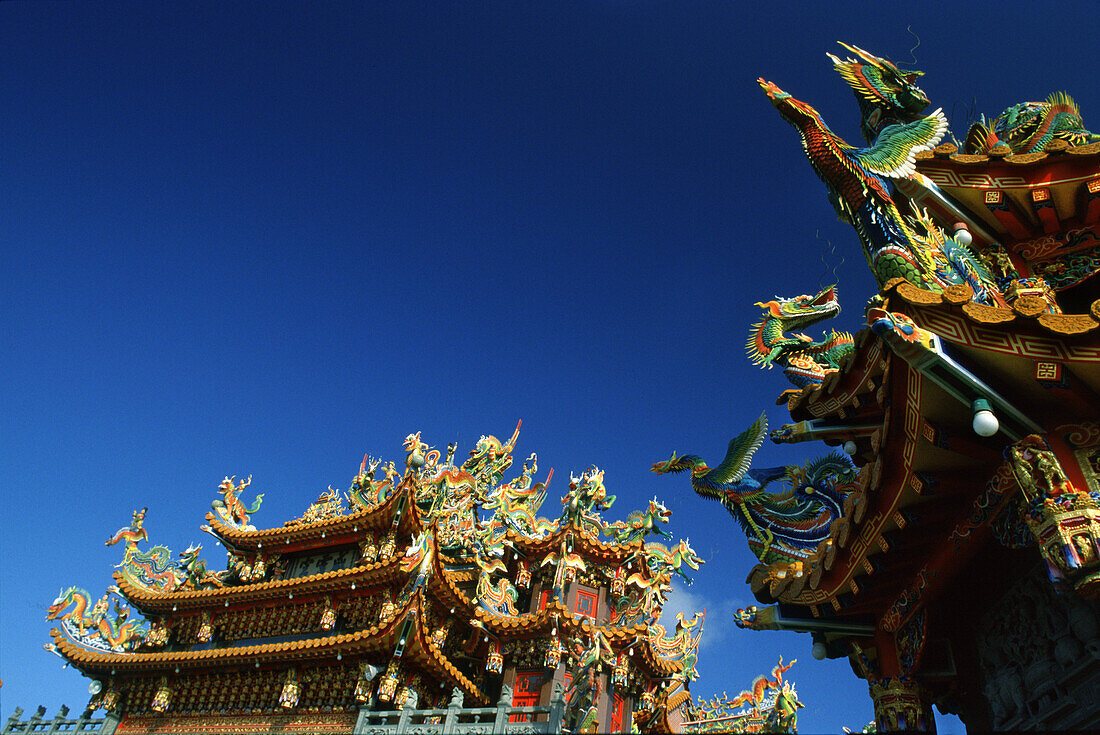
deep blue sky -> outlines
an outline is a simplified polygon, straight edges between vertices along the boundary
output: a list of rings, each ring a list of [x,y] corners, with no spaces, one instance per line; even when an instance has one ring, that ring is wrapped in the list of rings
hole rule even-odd
[[[851,231],[837,222],[793,132],[777,115],[753,81],[761,75],[818,107],[838,132],[857,143],[855,101],[824,55],[843,39],[906,64],[919,34],[915,66],[929,73],[922,85],[962,138],[972,111],[996,114],[1009,104],[1065,88],[1079,99],[1086,121],[1100,119],[1093,67],[1095,15],[1078,4],[1070,12],[1014,3],[967,8],[951,3],[793,5],[590,1],[573,3],[428,5],[336,3],[0,3],[0,324],[0,483],[4,524],[0,554],[0,718],[17,706],[84,706],[86,682],[46,651],[45,609],[60,587],[75,584],[99,594],[123,552],[102,542],[146,504],[150,538],[177,551],[205,538],[198,528],[223,475],[254,475],[253,491],[267,493],[256,523],[272,527],[298,515],[328,485],[346,489],[364,452],[400,460],[402,437],[418,429],[436,447],[457,440],[465,453],[483,432],[504,436],[523,418],[518,454],[538,451],[542,468],[556,468],[547,514],[553,514],[568,474],[598,463],[618,501],[608,516],[620,517],[656,494],[675,511],[671,528],[709,560],[678,604],[708,607],[697,694],[736,693],[783,655],[800,660],[790,674],[807,704],[799,722],[804,733],[856,728],[872,718],[865,687],[843,661],[813,662],[808,636],[734,631],[729,612],[751,600],[743,580],[754,560],[726,511],[691,494],[685,477],[655,477],[647,469],[675,449],[719,461],[729,438],[766,408],[774,426],[786,417],[772,402],[786,386],[778,371],[760,372],[742,355],[755,301],[812,291],[838,269],[845,312],[834,326],[853,330],[873,286]],[[764,446],[757,467],[803,460],[810,449]],[[207,559],[220,566],[220,550],[207,543]]]

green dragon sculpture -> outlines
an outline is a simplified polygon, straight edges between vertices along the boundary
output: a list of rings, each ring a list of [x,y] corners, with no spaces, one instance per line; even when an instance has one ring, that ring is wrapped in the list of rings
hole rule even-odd
[[[671,511],[655,498],[650,501],[646,511],[636,510],[629,513],[624,521],[618,521],[603,524],[603,533],[614,538],[616,543],[628,544],[652,534],[671,539],[672,535],[662,528],[658,523],[668,523],[671,516]]]
[[[150,624],[142,619],[130,619],[130,608],[122,605],[117,598],[114,602],[114,616],[109,614],[109,594],[118,594],[118,589],[111,585],[107,591],[94,605],[90,605],[91,596],[82,588],[72,587],[61,591],[47,611],[47,620],[59,620],[61,628],[70,639],[86,647],[102,651],[119,653],[133,651],[143,643]]]
[[[840,361],[855,350],[852,334],[833,331],[817,342],[803,333],[788,334],[791,330],[800,329],[837,315],[840,311],[835,285],[812,295],[802,295],[787,299],[778,297],[770,302],[757,302],[756,306],[763,308],[763,319],[753,326],[746,344],[748,355],[754,364],[768,369],[777,364],[783,368],[785,376],[797,387],[802,388],[813,385],[820,385],[826,374],[837,371]]]
[[[984,116],[969,129],[963,149],[968,153],[983,154],[998,152],[1021,154],[1041,152],[1047,144],[1055,140],[1063,140],[1072,145],[1079,145],[1100,142],[1100,135],[1085,129],[1077,103],[1066,92],[1054,92],[1041,102],[1023,102],[1009,107],[989,123]]]
[[[694,570],[698,570],[703,560],[691,547],[687,540],[680,540],[678,544],[670,549],[660,542],[645,542],[644,550],[647,566],[657,575],[665,575],[669,577],[674,572],[691,585],[692,581],[682,569],[685,565]]]

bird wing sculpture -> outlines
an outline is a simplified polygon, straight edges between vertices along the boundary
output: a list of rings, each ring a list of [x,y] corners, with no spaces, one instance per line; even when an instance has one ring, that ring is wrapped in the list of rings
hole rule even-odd
[[[942,110],[938,109],[930,115],[906,124],[891,125],[881,130],[875,142],[871,147],[856,151],[854,155],[862,166],[869,171],[890,178],[906,178],[915,171],[915,157],[917,152],[929,150],[937,145],[947,131],[948,124]]]
[[[763,412],[746,430],[732,439],[729,443],[725,457],[722,462],[707,473],[707,478],[716,483],[730,483],[740,481],[749,469],[753,455],[760,448],[767,433],[767,415]]]

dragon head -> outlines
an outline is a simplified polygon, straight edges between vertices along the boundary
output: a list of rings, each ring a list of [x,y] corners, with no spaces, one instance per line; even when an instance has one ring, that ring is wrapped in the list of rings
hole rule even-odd
[[[832,54],[827,54],[834,64],[835,68],[852,88],[859,102],[861,111],[861,131],[867,142],[872,142],[886,125],[912,122],[930,104],[930,100],[914,81],[924,73],[919,71],[901,69],[891,62],[857,47],[840,42],[841,46],[856,55],[857,59],[848,58],[843,60]]]
[[[182,564],[186,564],[191,562],[197,558],[203,547],[199,545],[190,544],[187,549],[186,549],[178,553]]]
[[[70,588],[67,590],[60,590],[58,596],[48,608],[46,618],[48,620],[57,619],[68,605],[73,596],[75,588]]]
[[[671,516],[671,511],[654,497],[649,503],[648,509],[648,513],[653,517],[667,523]]]
[[[705,562],[689,544],[688,540],[685,539],[680,541],[676,548],[681,554],[683,562],[693,569],[698,570],[700,565]]]
[[[840,309],[836,286],[832,285],[814,294],[796,296],[792,298],[782,298],[777,296],[775,300],[767,302],[757,302],[755,305],[765,310],[765,318],[774,318],[782,322],[784,332],[801,329],[820,321],[834,317],[840,313]]]

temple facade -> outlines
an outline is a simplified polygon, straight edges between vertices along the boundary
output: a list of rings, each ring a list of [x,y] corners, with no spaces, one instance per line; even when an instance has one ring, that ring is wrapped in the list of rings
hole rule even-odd
[[[82,588],[65,589],[49,609],[53,650],[91,680],[89,712],[103,711],[98,731],[124,733],[525,732],[667,730],[676,728],[694,669],[703,616],[679,620],[672,631],[658,623],[673,577],[699,567],[700,560],[685,542],[661,544],[670,512],[657,500],[613,523],[601,517],[614,501],[595,466],[570,481],[556,520],[538,516],[553,472],[536,482],[537,456],[530,455],[516,478],[505,482],[520,427],[507,441],[483,436],[465,461],[455,464],[453,444],[443,457],[414,434],[406,438],[403,470],[367,456],[346,493],[329,488],[298,517],[272,529],[253,526],[263,495],[245,501],[251,480],[225,479],[202,527],[229,553],[225,571],[211,571],[195,546],[173,556],[165,546],[148,546],[143,508],[106,543],[123,545],[123,560],[108,591],[96,602]]]
[[[844,46],[854,56],[829,58],[856,95],[865,147],[842,141],[814,108],[769,81],[758,80],[766,97],[796,132],[839,217],[852,226],[879,288],[866,308],[864,327],[854,335],[833,331],[817,339],[797,331],[839,312],[836,288],[767,303],[747,342],[750,358],[763,366],[779,365],[794,386],[779,397],[791,420],[769,433],[765,416],[734,440],[724,461],[713,469],[691,455],[653,465],[656,473],[691,471],[695,491],[726,506],[759,559],[747,580],[760,605],[738,611],[738,624],[749,629],[779,629],[809,633],[815,658],[848,658],[855,674],[867,681],[879,730],[934,731],[933,703],[977,730],[1096,728],[1100,721],[1100,301],[1100,137],[1085,129],[1075,102],[1064,93],[1013,106],[992,120],[979,119],[960,141],[947,142],[948,122],[914,83],[920,75],[853,46]],[[768,438],[781,443],[821,442],[844,450],[791,467],[748,469],[753,452]]]

